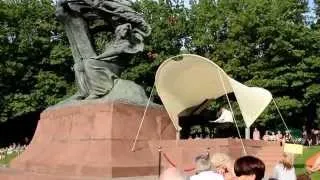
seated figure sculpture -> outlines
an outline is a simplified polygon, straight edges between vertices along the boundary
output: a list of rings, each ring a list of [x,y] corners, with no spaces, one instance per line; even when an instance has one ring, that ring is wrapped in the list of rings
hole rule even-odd
[[[57,2],[56,15],[59,20],[64,24],[66,33],[69,40],[74,60],[74,68],[78,92],[69,99],[73,100],[94,99],[102,98],[108,95],[115,85],[116,80],[118,80],[124,63],[129,61],[126,55],[134,54],[143,51],[144,46],[143,42],[144,38],[150,35],[151,29],[149,25],[144,21],[143,17],[132,8],[133,2],[126,0],[61,0]],[[94,31],[113,32],[113,38],[106,43],[104,52],[97,54],[94,45],[94,35],[91,26],[97,24]],[[101,28],[96,28],[99,20]],[[101,20],[105,23],[101,25]]]
[[[85,69],[91,85],[90,94],[86,99],[95,99],[101,97],[106,94],[111,90],[114,85],[114,80],[118,78],[118,75],[121,67],[117,63],[119,60],[119,55],[126,53],[129,54],[133,54],[143,50],[143,43],[141,42],[133,44],[128,40],[130,37],[132,28],[130,23],[126,23],[116,27],[115,32],[115,39],[106,45],[106,47],[103,53],[95,57],[92,57],[85,62]],[[135,41],[139,41],[137,38]]]

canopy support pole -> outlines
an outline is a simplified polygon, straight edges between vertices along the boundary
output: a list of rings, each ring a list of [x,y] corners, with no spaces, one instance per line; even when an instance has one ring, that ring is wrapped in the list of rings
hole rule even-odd
[[[151,101],[151,97],[152,98],[155,85],[153,85],[150,95],[145,108],[142,118],[140,122],[140,124],[135,138],[133,143],[131,151],[134,151],[135,149],[136,143],[142,127],[146,114],[146,113]]]
[[[243,140],[241,136],[239,128],[235,119],[233,110],[231,104],[230,99],[229,101],[228,93],[225,86],[224,82],[221,75],[221,70],[219,70],[219,74],[220,80],[222,84],[223,88],[225,92],[226,97],[228,102],[228,104],[230,108],[233,120],[236,126],[237,131],[240,139],[243,150],[243,152],[246,156],[247,154],[247,152],[245,146],[243,142]]]
[[[289,132],[289,128],[288,128],[286,123],[279,109],[275,100],[274,99],[273,97],[272,99],[274,104],[281,119],[287,131],[288,130]]]
[[[176,132],[176,140],[180,140],[180,131],[178,129]]]
[[[250,127],[246,127],[245,130],[245,139],[250,139]]]
[[[292,135],[283,117],[280,111],[280,109],[279,109],[277,104],[273,97],[272,96],[272,100],[274,104],[281,119],[286,129],[291,137],[292,137]],[[293,144],[297,144],[294,142],[293,140]]]

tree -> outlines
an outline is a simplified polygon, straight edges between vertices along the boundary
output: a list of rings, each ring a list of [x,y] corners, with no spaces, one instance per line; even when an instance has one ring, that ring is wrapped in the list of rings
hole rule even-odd
[[[307,120],[320,119],[320,106],[319,102],[320,92],[320,50],[320,33],[318,24],[305,24],[305,14],[308,10],[306,0],[275,0],[271,1],[259,0],[205,0],[195,1],[187,8],[179,1],[163,1],[141,0],[135,2],[135,8],[145,16],[146,21],[150,23],[152,30],[152,35],[145,40],[145,50],[129,60],[129,65],[121,75],[122,78],[132,80],[141,84],[149,94],[154,83],[155,72],[163,60],[180,53],[182,49],[207,57],[219,65],[233,78],[250,86],[258,86],[263,87],[271,91],[282,113],[290,126],[301,127]],[[54,7],[50,0],[30,0],[8,1],[0,0],[0,21],[1,25],[0,34],[0,94],[0,119],[5,120],[34,111],[43,109],[65,98],[74,91],[73,82],[74,76],[70,69],[73,62],[66,38],[62,28],[54,18]],[[282,123],[274,105],[270,105],[258,120],[257,124],[275,127]],[[241,119],[240,112],[234,97],[231,97],[237,119]],[[211,104],[210,108],[215,111],[223,102],[219,100]],[[101,49],[106,39],[98,38],[96,48]],[[154,100],[160,104],[159,97]]]
[[[5,121],[9,119],[43,109],[58,102],[73,91],[73,74],[70,69],[72,62],[71,53],[61,27],[57,23],[54,16],[54,8],[51,0],[34,0],[6,1],[2,0],[0,3],[1,8],[0,11],[0,69],[0,120]]]
[[[188,12],[189,10],[184,7],[183,4],[179,4],[171,5],[162,1],[157,2],[149,0],[136,1],[136,7],[144,16],[147,22],[151,25],[152,31],[151,36],[145,39],[145,47],[144,52],[137,54],[131,61],[130,65],[122,74],[122,78],[132,80],[145,87],[146,90],[149,94],[154,83],[155,72],[162,61],[166,59],[171,56],[179,54],[182,46],[182,40],[188,35],[190,30],[187,25],[188,23]],[[156,97],[155,101],[159,103],[159,98]]]
[[[306,2],[293,0],[286,1],[242,0],[244,1],[228,0],[219,1],[203,0],[192,6],[191,19],[194,24],[192,33],[193,45],[199,49],[205,47],[205,51],[212,60],[223,67],[224,70],[234,78],[248,85],[264,87],[272,92],[279,107],[289,125],[299,127],[303,124],[310,105],[317,101],[316,96],[317,96],[319,83],[318,59],[319,55],[317,51],[319,38],[318,33],[306,26],[303,15],[307,10]],[[280,119],[274,106],[270,106],[257,122],[263,125],[270,125],[274,122],[281,123]]]

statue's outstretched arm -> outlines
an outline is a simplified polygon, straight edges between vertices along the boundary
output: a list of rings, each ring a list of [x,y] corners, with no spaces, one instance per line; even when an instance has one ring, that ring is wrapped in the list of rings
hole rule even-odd
[[[120,45],[121,44],[117,45],[112,45],[106,49],[103,53],[95,57],[93,57],[93,59],[100,60],[104,60],[106,58],[116,56],[123,53],[124,45]]]

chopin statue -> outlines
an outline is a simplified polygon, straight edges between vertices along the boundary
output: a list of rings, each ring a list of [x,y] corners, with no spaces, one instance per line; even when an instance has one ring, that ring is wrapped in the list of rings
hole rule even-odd
[[[151,29],[149,25],[144,21],[143,17],[132,8],[132,2],[127,0],[58,0],[56,10],[56,15],[59,21],[63,23],[71,48],[74,61],[74,69],[78,91],[75,95],[71,97],[72,100],[95,99],[107,97],[116,85],[124,63],[130,61],[123,55],[130,54],[134,54],[143,50],[144,46],[144,38],[150,35]],[[113,39],[105,44],[105,50],[98,55],[92,42],[94,42],[94,33],[99,32],[112,32]],[[143,91],[142,97],[146,97]]]

